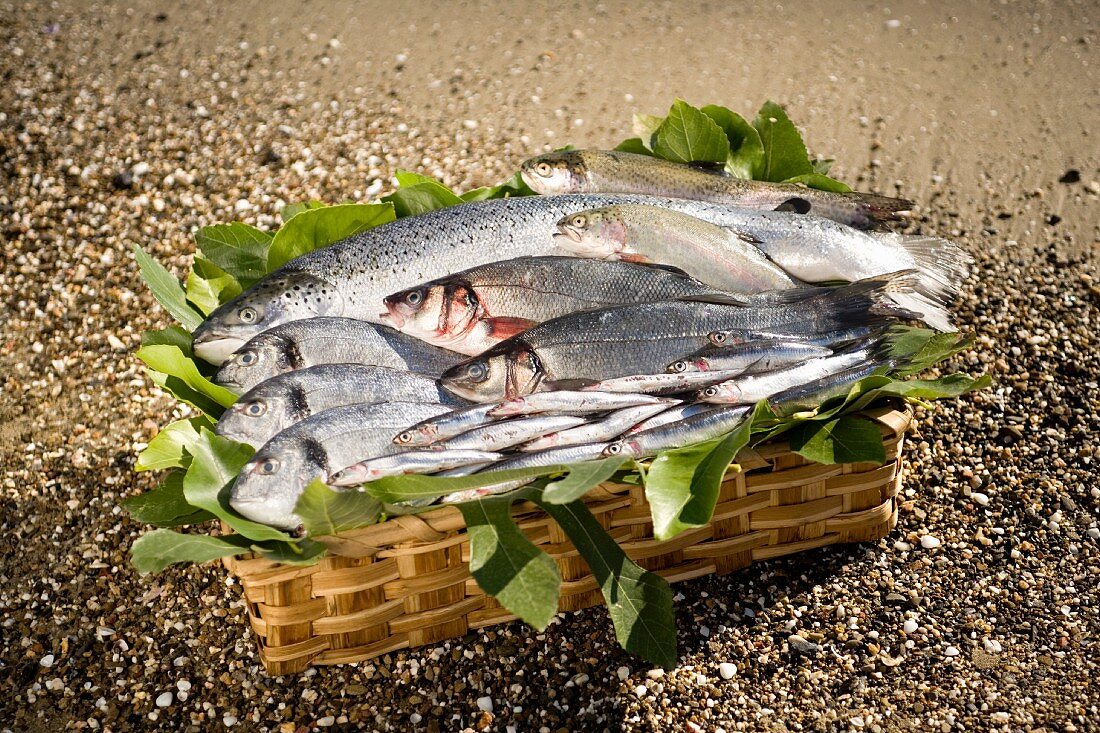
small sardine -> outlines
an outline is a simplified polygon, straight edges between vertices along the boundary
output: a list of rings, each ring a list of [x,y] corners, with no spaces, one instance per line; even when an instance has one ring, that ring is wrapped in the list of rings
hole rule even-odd
[[[704,412],[722,409],[717,406],[703,403],[692,403],[694,404],[677,405],[654,416],[625,431],[624,437],[640,432],[656,428]]]
[[[767,339],[751,341],[730,346],[705,348],[669,365],[668,372],[675,373],[721,371],[738,371],[742,373],[759,373],[793,365],[814,358],[831,355],[831,349],[800,340],[776,340]]]
[[[487,414],[491,417],[497,418],[546,413],[576,415],[604,412],[642,405],[669,405],[668,401],[645,394],[635,394],[597,391],[593,389],[583,391],[562,390],[536,393],[502,402],[491,409]]]
[[[739,405],[705,411],[659,427],[635,433],[607,446],[603,455],[610,456],[624,455],[640,458],[654,455],[663,450],[691,445],[717,438],[734,430],[743,422],[751,407]]]
[[[368,459],[348,467],[332,475],[326,482],[331,486],[342,487],[356,486],[385,477],[415,473],[426,474],[472,465],[485,465],[503,458],[502,454],[492,452],[473,450],[428,450],[426,451],[410,451],[397,454]]]
[[[676,394],[730,379],[741,374],[737,369],[729,371],[722,371],[645,374],[633,375],[602,380],[584,389],[598,390],[613,393],[637,393],[653,395],[664,394]]]
[[[567,465],[599,459],[605,447],[604,443],[591,445],[571,446],[532,453],[527,453],[498,463],[482,471],[486,473],[524,468],[559,465]],[[531,483],[535,479],[519,479],[512,481],[453,493],[443,499],[442,503],[459,503],[490,495],[504,493]]]
[[[496,420],[488,414],[497,406],[494,404],[480,404],[455,410],[442,415],[432,417],[403,430],[393,437],[392,442],[406,447],[425,446],[457,436],[474,428],[489,424]]]
[[[870,358],[870,352],[864,349],[857,351],[813,359],[796,366],[767,373],[739,377],[707,387],[699,392],[698,401],[715,404],[752,404],[762,399],[766,399],[781,391],[807,383],[854,366],[863,362]]]
[[[855,326],[834,330],[829,330],[813,333],[787,334],[740,330],[718,330],[707,335],[710,346],[704,348],[701,352],[713,347],[725,348],[724,347],[764,340],[798,341],[836,351],[837,347],[865,339],[885,332],[886,328],[882,326]]]
[[[526,452],[547,450],[553,448],[604,442],[612,440],[638,424],[667,409],[670,402],[678,402],[673,400],[654,404],[648,404],[624,408],[617,410],[601,420],[543,436],[521,446],[520,450]]]
[[[550,433],[577,426],[585,422],[585,418],[570,416],[543,416],[542,415],[493,423],[476,428],[437,445],[446,449],[499,450],[521,444]]]
[[[768,398],[769,405],[773,412],[781,416],[788,416],[798,412],[815,410],[824,402],[834,397],[847,394],[854,383],[873,374],[884,367],[892,368],[893,362],[874,359],[819,378],[810,382],[781,391]]]

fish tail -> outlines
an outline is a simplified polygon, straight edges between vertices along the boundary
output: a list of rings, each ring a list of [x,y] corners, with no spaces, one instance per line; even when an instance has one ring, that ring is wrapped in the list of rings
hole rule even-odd
[[[943,238],[918,235],[887,234],[882,236],[892,239],[909,253],[917,267],[919,278],[907,289],[898,290],[894,301],[901,307],[925,314],[921,320],[939,331],[955,331],[951,318],[945,307],[956,295],[961,284],[968,276],[973,257],[953,243]]]
[[[947,305],[954,292],[952,288],[932,287],[921,270],[911,269],[862,279],[836,289],[830,297],[835,300],[833,304],[839,312],[860,312],[877,316],[881,318],[922,321],[931,327],[943,331],[955,331]],[[869,323],[865,321],[862,325],[876,326],[882,321]]]
[[[863,219],[860,223],[866,228],[875,228],[879,226],[904,219],[902,213],[910,210],[914,207],[914,202],[904,199],[863,192],[852,192],[844,195],[848,200],[854,203],[858,213]]]

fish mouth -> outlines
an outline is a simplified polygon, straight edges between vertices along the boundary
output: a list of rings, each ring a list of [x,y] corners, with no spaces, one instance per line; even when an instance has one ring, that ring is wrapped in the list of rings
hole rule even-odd
[[[580,232],[567,224],[558,224],[558,232],[553,233],[553,238],[566,238],[574,242],[581,242],[581,237]]]
[[[195,355],[211,364],[219,366],[226,362],[233,353],[246,343],[245,339],[233,336],[227,336],[212,332],[202,332],[194,334],[192,342],[192,349]]]
[[[297,538],[305,535],[303,523],[300,517],[292,512],[282,514],[273,510],[273,502],[261,497],[235,497],[230,500],[231,507],[244,517],[253,521],[260,522],[285,531]]]
[[[378,317],[383,324],[392,326],[394,328],[400,330],[404,325],[405,319],[395,311],[387,310],[386,312],[380,313],[379,312]]]

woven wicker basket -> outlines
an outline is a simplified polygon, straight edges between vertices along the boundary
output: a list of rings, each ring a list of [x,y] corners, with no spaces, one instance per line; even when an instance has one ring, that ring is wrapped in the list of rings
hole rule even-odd
[[[325,540],[331,551],[317,565],[297,568],[250,556],[226,559],[225,565],[241,582],[265,667],[273,675],[299,672],[312,665],[358,662],[401,649],[435,643],[516,618],[479,588],[468,573],[469,547],[462,515],[456,507],[445,507],[414,516],[402,516]],[[634,561],[674,582],[711,574],[725,574],[763,560],[833,544],[876,540],[895,527],[903,440],[912,415],[907,408],[883,407],[863,413],[880,424],[886,449],[886,464],[815,464],[790,451],[786,442],[778,440],[740,452],[737,459],[743,470],[726,475],[711,523],[663,542],[654,541],[644,490],[637,485],[602,484],[584,498],[594,515]],[[521,530],[556,561],[562,578],[559,610],[573,611],[604,602],[590,570],[558,526],[532,503],[513,504],[513,513]]]

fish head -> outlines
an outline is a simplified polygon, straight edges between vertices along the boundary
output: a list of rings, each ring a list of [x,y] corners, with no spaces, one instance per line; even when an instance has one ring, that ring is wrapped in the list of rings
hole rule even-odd
[[[642,451],[638,442],[633,440],[625,439],[621,439],[608,444],[602,451],[603,457],[642,457]]]
[[[625,222],[617,214],[614,206],[581,211],[564,217],[557,222],[558,231],[553,234],[557,246],[579,256],[600,259],[620,259],[623,253],[628,251],[628,232]]]
[[[698,391],[697,396],[697,402],[716,404],[736,404],[741,394],[741,390],[733,381],[712,385]]]
[[[324,477],[327,473],[327,461],[325,449],[315,440],[303,437],[297,445],[275,451],[262,448],[242,469],[231,489],[230,506],[248,519],[286,530],[297,530],[302,523],[295,510],[298,501],[306,486],[315,478]]]
[[[240,394],[259,384],[269,378],[301,367],[301,356],[297,346],[292,338],[276,330],[260,334],[251,339],[222,364],[214,378],[214,382]]]
[[[285,393],[264,390],[262,386],[252,389],[235,403],[226,409],[218,421],[216,431],[219,435],[257,447],[263,444],[262,436],[272,436],[309,414],[304,392],[299,386],[295,385]]]
[[[720,330],[708,333],[707,338],[710,344],[714,346],[730,346],[744,343],[751,339],[745,332],[738,330]]]
[[[669,373],[682,373],[704,371],[708,371],[708,364],[705,358],[690,358],[690,357],[675,361],[666,368]]]
[[[544,376],[537,354],[521,340],[503,342],[478,356],[460,363],[444,372],[440,379],[442,386],[452,393],[475,402],[484,403],[516,398],[534,392]]]
[[[387,313],[383,315],[399,330],[429,342],[445,345],[467,333],[477,321],[480,313],[480,305],[474,288],[467,282],[459,278],[448,278],[398,292],[384,298]]]
[[[542,195],[592,193],[590,182],[582,151],[557,151],[533,157],[523,162],[520,167],[520,174],[525,183],[535,192]]]
[[[326,315],[337,316],[343,313],[343,298],[332,285],[317,277],[301,271],[290,270],[278,272],[260,281],[236,298],[214,310],[194,332],[192,347],[195,354],[209,363],[220,365],[255,335],[285,322]]]

